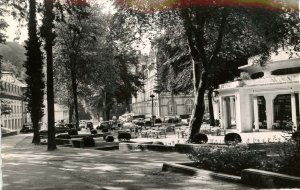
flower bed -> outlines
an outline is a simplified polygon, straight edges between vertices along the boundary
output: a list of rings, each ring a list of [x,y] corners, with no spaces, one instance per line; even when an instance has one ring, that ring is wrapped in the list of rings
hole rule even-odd
[[[250,148],[245,144],[240,145],[222,146],[215,145],[205,146],[199,147],[192,150],[187,154],[190,159],[196,163],[196,167],[213,171],[218,172],[235,175],[241,175],[241,170],[249,168],[260,169],[274,172],[278,172],[291,175],[300,176],[300,160],[297,154],[296,147],[296,143],[292,142],[287,142],[285,143],[278,143],[266,144],[265,147],[267,147],[268,152],[262,153],[259,151],[252,148]]]

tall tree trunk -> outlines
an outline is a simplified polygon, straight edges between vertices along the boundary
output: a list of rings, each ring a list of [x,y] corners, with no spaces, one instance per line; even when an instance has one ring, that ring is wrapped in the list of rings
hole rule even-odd
[[[189,126],[191,127],[190,132],[189,140],[191,143],[193,136],[199,132],[202,123],[205,107],[204,100],[204,96],[206,88],[208,81],[208,76],[207,72],[211,66],[215,61],[218,55],[221,50],[227,18],[229,14],[226,8],[223,8],[221,17],[220,21],[220,26],[218,30],[218,34],[217,39],[215,43],[215,47],[210,56],[208,56],[206,49],[205,28],[206,22],[210,15],[209,11],[202,9],[201,11],[197,10],[193,12],[194,9],[182,9],[181,14],[182,19],[183,17],[184,26],[187,38],[189,45],[190,51],[193,61],[194,81],[195,99],[195,103],[191,121]],[[201,75],[197,75],[201,73]],[[199,83],[199,85],[196,84]]]
[[[110,109],[106,109],[106,116],[107,120],[111,120],[109,119],[110,117]]]
[[[40,140],[39,125],[39,120],[36,118],[31,117],[34,131],[32,142],[32,143],[37,145],[40,144],[41,141]]]
[[[28,85],[28,89],[26,95],[28,99],[28,106],[31,116],[31,118],[34,130],[33,138],[32,143],[36,144],[40,144],[39,123],[43,115],[43,99],[44,91],[43,93],[44,85],[42,67],[43,67],[41,47],[37,34],[36,11],[36,0],[29,0],[29,11],[28,34],[29,37],[26,43],[27,54],[27,59],[25,63],[26,72],[27,76],[26,81]]]
[[[192,142],[193,138],[194,135],[198,133],[199,133],[200,127],[202,123],[203,119],[203,115],[205,110],[204,97],[205,92],[207,83],[207,77],[208,79],[207,73],[205,70],[201,72],[201,74],[200,81],[195,98],[195,103],[192,115],[192,118],[190,122],[190,131],[189,142]]]
[[[54,0],[44,0],[45,11],[44,16],[43,24],[45,35],[44,34],[45,40],[45,48],[47,56],[47,96],[48,118],[48,151],[54,150],[57,149],[55,141],[55,129],[54,122],[55,124],[54,111],[54,89],[53,84],[54,86],[53,73],[53,50],[52,50],[54,38],[53,29],[52,31],[54,17],[53,10],[54,4],[53,6]]]
[[[176,113],[175,103],[174,98],[174,93],[172,88],[171,93],[171,98],[173,110],[172,111],[172,115],[173,117]]]
[[[69,123],[73,123],[73,117],[74,109],[74,105],[72,101],[70,101],[69,104]]]
[[[213,109],[213,102],[212,98],[213,88],[209,88],[208,95],[207,94],[208,98],[209,108],[210,122],[210,126],[215,126],[214,110]]]
[[[74,101],[73,103],[75,112],[75,121],[76,129],[79,130],[79,122],[78,105],[77,88],[77,82],[75,66],[75,60],[74,56],[71,55],[71,64],[70,62],[71,66],[71,73],[72,89]]]

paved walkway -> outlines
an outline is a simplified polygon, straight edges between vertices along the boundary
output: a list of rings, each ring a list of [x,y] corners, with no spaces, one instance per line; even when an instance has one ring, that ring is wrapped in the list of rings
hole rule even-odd
[[[249,188],[239,184],[225,182],[213,179],[204,171],[203,176],[199,177],[185,176],[180,174],[161,172],[162,162],[182,162],[189,161],[186,155],[177,153],[147,152],[130,152],[124,153],[117,151],[103,151],[83,149],[67,148],[59,147],[57,151],[47,152],[45,146],[35,146],[31,144],[31,136],[25,135],[16,135],[18,136],[7,137],[2,139],[2,155],[3,165],[2,169],[3,175],[3,190],[19,190],[26,189],[30,190],[55,189],[120,189],[137,190],[166,189],[185,189],[183,190],[193,189],[250,189]]]

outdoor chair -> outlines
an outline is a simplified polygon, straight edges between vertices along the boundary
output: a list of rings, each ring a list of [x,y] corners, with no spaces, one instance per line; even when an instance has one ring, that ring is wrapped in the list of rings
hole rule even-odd
[[[159,132],[160,137],[163,136],[166,138],[166,129],[165,128],[161,128],[159,129],[160,133]]]
[[[155,134],[151,132],[148,134],[148,138],[155,138]]]
[[[148,138],[148,131],[142,130],[140,134],[141,134],[141,138]]]

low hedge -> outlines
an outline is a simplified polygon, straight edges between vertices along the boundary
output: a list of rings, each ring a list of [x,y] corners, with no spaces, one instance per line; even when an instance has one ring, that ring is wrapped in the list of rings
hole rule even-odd
[[[234,175],[240,175],[242,170],[248,168],[259,169],[269,171],[282,173],[291,175],[300,176],[300,160],[297,156],[297,151],[295,142],[288,142],[286,143],[278,143],[274,146],[274,150],[279,153],[275,156],[267,156],[267,154],[258,154],[257,150],[248,149],[250,148],[245,144],[240,144],[228,146],[223,146],[213,145],[203,146],[200,148],[190,150],[187,154],[190,159],[195,162],[196,166],[203,169],[207,169],[215,172],[219,172]]]
[[[192,139],[192,142],[196,144],[203,144],[208,142],[208,138],[207,135],[202,133],[197,133],[199,134],[195,134]]]
[[[106,129],[102,129],[103,134],[104,132],[108,132],[108,129],[104,128]]]
[[[97,130],[95,129],[93,129],[89,132],[91,132],[91,134],[97,134]]]
[[[129,141],[131,138],[131,134],[126,132],[121,132],[123,133],[119,133],[118,136],[118,140],[121,141]]]
[[[68,132],[69,135],[78,135],[78,131],[75,129],[70,129]]]
[[[82,139],[84,142],[84,146],[87,147],[94,147],[95,145],[95,140],[91,137],[83,137]]]
[[[224,140],[226,144],[239,143],[243,142],[242,141],[242,139],[240,135],[236,133],[229,133],[225,135]]]
[[[107,141],[105,142],[114,142],[114,137],[111,135],[107,135],[109,136],[106,136],[105,140]]]

